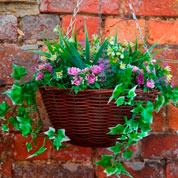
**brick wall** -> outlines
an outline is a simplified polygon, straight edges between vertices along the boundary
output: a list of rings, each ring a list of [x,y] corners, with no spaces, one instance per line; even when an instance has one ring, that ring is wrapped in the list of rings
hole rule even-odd
[[[51,33],[54,27],[58,24],[62,25],[63,29],[67,29],[75,4],[75,0],[40,0],[39,4],[34,0],[0,0],[0,101],[5,99],[2,93],[12,82],[10,75],[12,72],[12,63],[28,67],[28,72],[32,73],[30,68],[35,62],[32,54],[24,52],[27,49],[36,49],[43,44],[42,40],[43,32],[54,37]],[[73,145],[65,150],[57,151],[53,150],[49,142],[46,143],[48,148],[43,154],[29,160],[25,159],[29,154],[26,150],[25,143],[26,139],[16,132],[10,134],[4,133],[0,133],[0,177],[5,178],[9,177],[20,178],[104,178],[106,177],[102,169],[94,164],[100,157],[103,153],[108,154],[107,149],[100,149],[84,148]],[[171,105],[166,108],[162,109],[159,114],[154,114],[154,122],[152,126],[153,131],[148,137],[142,140],[139,144],[132,147],[135,153],[131,159],[125,163],[126,168],[132,174],[134,178],[178,178],[178,136],[175,131],[178,130],[178,109]],[[133,4],[144,36],[148,36],[148,42],[150,46],[162,37],[158,47],[163,47],[169,45],[169,50],[166,51],[168,59],[178,59],[178,0],[133,0]],[[116,25],[118,24],[119,39],[122,43],[125,40],[134,40],[136,35],[138,35],[134,21],[132,20],[128,5],[128,0],[102,0],[102,34],[106,35],[115,30]],[[98,25],[98,0],[84,0],[81,6],[79,14],[77,18],[77,27],[80,39],[84,39],[84,20],[87,23],[89,34],[97,33],[99,28]],[[39,95],[38,96],[38,103],[44,124],[44,129],[50,125]],[[170,63],[175,84],[178,85],[178,64]],[[39,144],[42,142],[43,135],[37,139]],[[140,39],[138,43],[142,43]],[[32,75],[27,78],[30,79]]]

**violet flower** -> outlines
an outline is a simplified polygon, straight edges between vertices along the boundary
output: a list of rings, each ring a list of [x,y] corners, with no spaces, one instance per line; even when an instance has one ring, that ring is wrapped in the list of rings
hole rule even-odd
[[[140,74],[138,75],[136,80],[137,82],[137,84],[142,85],[144,84],[144,77],[142,73],[138,73]]]

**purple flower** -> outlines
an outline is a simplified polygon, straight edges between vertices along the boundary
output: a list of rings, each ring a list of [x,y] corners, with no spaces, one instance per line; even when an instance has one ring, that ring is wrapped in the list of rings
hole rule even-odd
[[[139,85],[143,85],[144,83],[144,77],[142,73],[138,73],[140,74],[138,75],[136,80]]]
[[[93,74],[99,74],[102,70],[102,68],[100,66],[96,65],[95,65],[91,67],[91,70]]]
[[[77,86],[80,85],[83,79],[81,76],[77,77],[75,77],[77,76],[73,77],[73,81],[71,82],[72,84]]]
[[[46,64],[46,70],[51,73],[53,71],[53,67],[49,64]]]
[[[73,67],[72,68],[68,68],[68,74],[74,76],[78,74],[81,70],[79,68]]]
[[[171,86],[173,89],[175,86],[175,85],[172,81]]]
[[[93,84],[96,80],[97,82],[97,77],[93,74],[87,74],[85,79],[88,80],[88,85]]]
[[[133,66],[132,72],[134,72],[134,73],[138,71],[140,69],[136,66]]]
[[[146,87],[149,88],[154,88],[155,86],[155,84],[153,80],[151,79],[149,80],[147,80]]]
[[[35,70],[36,66],[34,65],[32,65],[31,69],[34,70]]]
[[[36,77],[37,82],[38,81],[42,79],[43,79],[44,76],[42,72],[39,72]]]

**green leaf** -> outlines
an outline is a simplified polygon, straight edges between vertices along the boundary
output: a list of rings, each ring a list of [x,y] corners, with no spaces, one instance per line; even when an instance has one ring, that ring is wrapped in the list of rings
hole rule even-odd
[[[27,52],[37,53],[36,54],[47,56],[45,57],[49,58],[51,57],[51,54],[41,51],[35,50],[29,50]]]
[[[153,115],[153,103],[149,101],[147,101],[147,103],[143,111],[141,112],[142,120],[144,123],[152,123],[153,118],[152,113]]]
[[[133,152],[131,151],[126,151],[122,154],[123,158],[130,159],[133,154]]]
[[[90,59],[90,45],[88,37],[87,27],[85,23],[85,46],[86,60],[89,65]]]
[[[123,174],[127,175],[127,176],[132,178],[132,177],[125,169],[121,163],[120,162],[117,166],[118,170],[119,168]]]
[[[13,117],[11,116],[7,121],[11,123],[14,127],[15,129],[19,130],[19,123],[16,118],[17,117]]]
[[[113,156],[109,155],[102,155],[102,160],[96,162],[97,165],[101,165],[103,168],[110,167],[112,166],[111,161],[113,158]]]
[[[28,152],[32,150],[32,146],[31,143],[27,142],[26,145]]]
[[[116,173],[118,169],[119,168],[112,167],[108,167],[110,168],[106,168],[104,171],[107,175],[107,177],[112,175]]]
[[[122,91],[122,84],[118,84],[115,88],[112,95],[109,100],[108,103],[110,103],[113,99],[117,99],[121,93]]]
[[[50,140],[53,139],[55,139],[55,129],[51,127],[49,127],[49,130],[43,133],[46,135],[48,135]]]
[[[117,126],[109,128],[111,131],[107,134],[112,135],[119,134],[123,134],[123,133],[125,129],[125,127],[123,125],[119,124]]]
[[[57,132],[57,137],[59,137],[61,141],[62,142],[66,141],[70,141],[70,140],[65,134],[65,130],[63,129],[58,129]]]
[[[22,98],[22,88],[19,83],[15,83],[12,88],[13,89],[10,89],[3,93],[5,94],[11,99],[13,104],[16,105],[21,105],[23,101]]]
[[[128,96],[127,97],[132,99],[132,97],[133,99],[136,95],[135,91],[137,87],[137,84],[136,86],[131,89],[130,91],[129,89]]]
[[[18,67],[17,65],[13,64],[13,67],[14,73],[10,75],[14,78],[14,79],[19,80],[24,76],[28,74],[25,70],[25,67]]]
[[[164,104],[165,100],[165,99],[164,95],[158,95],[155,101],[155,103],[154,108],[157,113],[158,113]]]
[[[44,152],[47,148],[46,149],[43,145],[40,149],[33,154],[27,157],[27,159],[34,157]]]
[[[123,105],[124,101],[125,101],[125,97],[123,96],[121,97],[120,97],[116,100],[115,104],[116,102],[117,106]]]
[[[1,124],[3,132],[4,131],[9,131],[9,129],[7,125],[5,124]]]
[[[107,148],[115,154],[113,155],[118,155],[121,151],[121,145],[123,145],[118,142],[116,142],[115,145],[109,148]]]
[[[26,137],[31,133],[31,125],[29,124],[21,124],[20,122],[19,127],[22,132],[22,134],[25,138]]]
[[[8,106],[4,100],[0,105],[0,117],[4,118],[6,111],[10,108],[9,104]]]

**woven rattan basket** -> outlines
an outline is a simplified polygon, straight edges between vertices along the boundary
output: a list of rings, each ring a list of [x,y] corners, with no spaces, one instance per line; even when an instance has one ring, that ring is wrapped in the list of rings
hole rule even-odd
[[[125,106],[125,105],[118,107],[112,102],[109,104],[107,104],[109,99],[112,94],[113,90],[109,89],[96,89],[81,91],[77,94],[71,94],[70,90],[59,89],[55,88],[45,87],[46,88],[41,87],[40,92],[50,120],[54,128],[58,129],[62,128],[66,129],[66,135],[71,139],[71,143],[81,146],[88,147],[109,147],[113,145],[116,140],[116,136],[106,135],[109,131],[108,127],[112,127],[118,124],[124,124],[124,116],[131,117],[131,113],[130,110],[133,109],[129,106]],[[145,93],[141,90],[136,90],[137,95],[136,100],[141,101],[148,100],[153,102],[158,92],[155,90],[149,92],[151,93]]]

